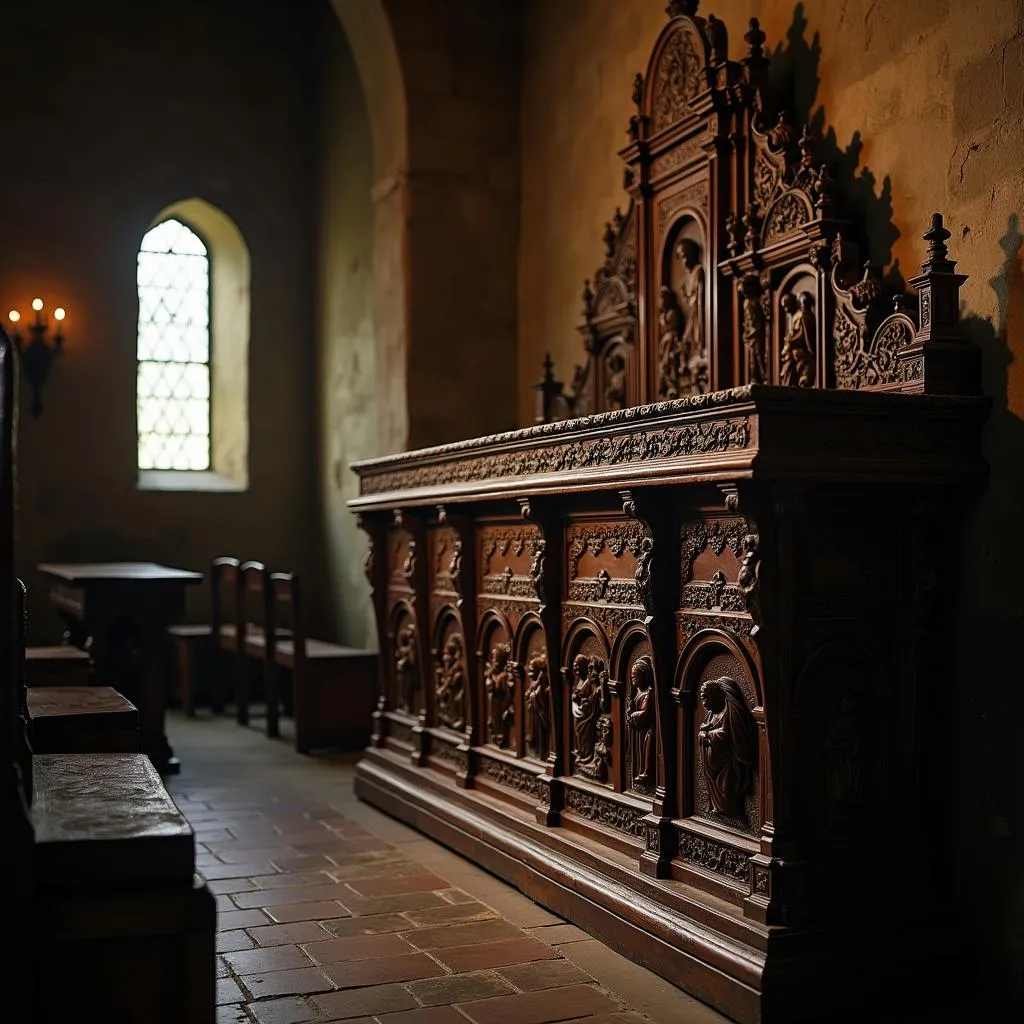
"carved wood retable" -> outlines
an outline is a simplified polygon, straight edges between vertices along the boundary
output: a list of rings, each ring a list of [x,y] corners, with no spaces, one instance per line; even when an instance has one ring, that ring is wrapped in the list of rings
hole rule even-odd
[[[743,59],[729,60],[726,26],[691,2],[673,1],[646,74],[637,76],[625,163],[629,206],[607,225],[604,263],[584,290],[584,364],[567,392],[546,363],[538,391],[536,427],[355,464],[361,494],[349,504],[372,540],[366,568],[374,599],[383,674],[373,742],[357,769],[356,793],[462,852],[739,1022],[837,1019],[890,1001],[889,988],[918,998],[944,964],[962,965],[965,951],[946,901],[937,821],[944,784],[948,609],[958,514],[987,478],[979,440],[989,401],[979,395],[979,353],[958,331],[960,284],[938,213],[925,233],[925,260],[909,294],[887,294],[878,271],[861,265],[829,171],[766,83],[765,33],[751,20]]]

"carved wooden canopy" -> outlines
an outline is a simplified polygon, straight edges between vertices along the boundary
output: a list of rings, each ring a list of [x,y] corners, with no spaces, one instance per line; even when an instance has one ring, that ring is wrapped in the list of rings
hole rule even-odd
[[[715,15],[699,16],[697,0],[673,0],[646,70],[634,79],[629,144],[622,150],[629,203],[606,227],[604,262],[585,285],[582,333],[586,356],[567,395],[548,361],[538,389],[537,421],[550,421],[756,383],[803,387],[965,394],[978,393],[978,354],[958,336],[958,290],[963,281],[945,247],[949,234],[937,213],[924,237],[928,246],[921,274],[910,280],[914,293],[886,294],[878,268],[859,262],[852,226],[839,207],[834,182],[809,126],[795,127],[780,96],[768,85],[765,37],[756,18],[750,20],[740,60],[730,60],[727,28]]]

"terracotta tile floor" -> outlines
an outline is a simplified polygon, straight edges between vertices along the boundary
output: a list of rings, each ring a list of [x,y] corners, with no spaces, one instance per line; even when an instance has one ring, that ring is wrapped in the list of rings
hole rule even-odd
[[[543,1024],[572,1021],[600,1024],[722,1024],[726,1019],[451,852],[356,800],[352,791],[354,757],[305,757],[295,754],[286,739],[270,741],[255,728],[241,728],[228,718],[189,720],[172,711],[168,717],[168,735],[182,763],[182,775],[168,779],[168,788],[196,831],[198,866],[218,900],[217,986],[218,1022],[273,1024],[344,1021],[354,1024]]]

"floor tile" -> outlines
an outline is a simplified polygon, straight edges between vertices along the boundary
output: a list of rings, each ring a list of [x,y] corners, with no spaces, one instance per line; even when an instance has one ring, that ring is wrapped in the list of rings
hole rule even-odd
[[[295,944],[307,942],[315,942],[328,937],[327,933],[315,922],[296,922],[250,929],[248,933],[257,945],[264,947],[287,944]]]
[[[279,888],[304,887],[333,884],[334,880],[327,872],[292,872],[282,871],[281,873],[256,879],[258,886],[263,890]]]
[[[457,973],[527,963],[532,961],[560,957],[559,953],[551,947],[532,938],[525,937],[500,941],[452,947],[433,951],[433,955],[450,970]]]
[[[278,890],[259,890],[237,894],[235,901],[239,909],[260,908],[293,903],[330,900],[342,900],[353,892],[342,884],[331,883],[316,885],[295,887]]]
[[[219,931],[227,931],[240,928],[261,926],[269,923],[267,916],[261,910],[235,910],[233,911],[219,912],[217,916],[217,927]]]
[[[424,891],[435,891],[449,887],[445,880],[434,874],[421,874],[400,877],[359,879],[346,884],[359,896],[368,897],[390,895]]]
[[[370,1014],[381,1014],[415,1008],[417,1004],[413,996],[400,985],[394,984],[381,985],[316,996],[309,1000],[321,1015],[321,1019],[332,1021],[358,1017]]]
[[[501,940],[523,938],[523,931],[506,921],[495,919],[480,922],[456,924],[412,931],[406,936],[407,942],[422,950],[441,949],[480,943],[489,943]]]
[[[298,969],[267,972],[241,976],[239,980],[254,1000],[272,996],[314,993],[333,990],[334,986],[317,968],[300,968]]]
[[[321,926],[338,938],[345,938],[358,935],[366,935],[410,931],[413,926],[407,916],[399,914],[384,914],[361,917],[353,917],[331,920],[320,920]]]
[[[619,1004],[594,986],[575,986],[558,990],[554,993],[544,991],[518,994],[459,1004],[459,1008],[476,1024],[548,1024],[603,1011],[618,1009]]]
[[[353,988],[434,977],[445,974],[445,969],[424,952],[404,955],[365,960],[349,963],[337,963],[322,967],[323,972],[339,988]]]
[[[499,915],[492,909],[475,901],[463,904],[449,905],[429,909],[406,912],[405,916],[416,928],[428,928],[444,924],[459,923],[481,920],[496,919]]]
[[[423,1005],[428,1006],[457,1003],[513,993],[515,990],[509,982],[494,972],[480,972],[454,975],[409,983],[407,987]]]
[[[228,895],[256,889],[256,885],[247,879],[241,878],[239,879],[207,880],[206,884],[210,891],[216,895]]]
[[[246,1012],[241,1004],[231,1004],[227,1005],[219,1005],[216,1009],[215,1024],[252,1024],[252,1019]]]
[[[216,1005],[221,1005],[237,1003],[243,1000],[244,996],[235,980],[231,978],[223,978],[216,981],[215,993],[216,997]]]
[[[221,953],[252,948],[256,944],[244,930],[219,932],[216,937],[216,952]]]
[[[350,890],[343,900],[343,905],[352,915],[376,915],[380,914],[449,906],[450,904],[441,896],[433,892],[421,892],[369,898],[360,897]]]
[[[303,951],[317,965],[331,964],[356,961],[380,957],[400,956],[414,951],[404,938],[392,933],[361,935],[315,942],[303,945]]]
[[[324,855],[298,855],[289,853],[279,857],[272,856],[267,858],[281,871],[297,871],[324,870],[335,867],[334,862],[328,857]]]
[[[297,945],[282,945],[223,954],[225,961],[237,975],[243,975],[299,968],[307,968],[313,965],[309,957]]]
[[[552,945],[588,940],[592,937],[574,925],[565,923],[564,924],[541,926],[527,930],[533,937]]]
[[[273,998],[255,1003],[249,1004],[249,1011],[259,1024],[304,1024],[315,1019],[317,1015],[309,1003],[305,999],[298,997],[288,997],[284,998]]]
[[[260,875],[270,875],[276,873],[274,866],[268,862],[248,862],[244,863],[211,865],[199,869],[199,873],[207,880],[219,880],[233,878],[249,878]]]
[[[594,979],[574,965],[564,960],[550,960],[502,968],[497,972],[519,989],[527,992],[583,984],[593,983]]]
[[[378,1016],[377,1020],[382,1024],[466,1024],[466,1017],[450,1006],[436,1006],[432,1007],[410,1010]]]
[[[335,920],[344,915],[346,910],[336,901],[313,901],[305,903],[294,903],[267,907],[260,911],[276,923],[287,923],[305,921]]]

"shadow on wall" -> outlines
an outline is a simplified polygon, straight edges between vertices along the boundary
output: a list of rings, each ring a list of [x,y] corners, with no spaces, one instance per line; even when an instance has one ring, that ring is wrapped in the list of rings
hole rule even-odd
[[[857,242],[864,259],[885,270],[883,282],[888,289],[902,292],[906,286],[897,260],[890,266],[892,247],[901,234],[893,221],[891,178],[886,175],[878,192],[876,177],[869,168],[859,167],[863,144],[859,131],[855,132],[845,148],[841,147],[833,127],[826,128],[825,106],[814,107],[820,80],[818,72],[821,58],[820,36],[816,32],[809,44],[806,38],[807,22],[803,3],[797,3],[785,43],[781,43],[772,51],[768,74],[770,83],[786,100],[797,126],[808,124],[814,141],[815,163],[826,163],[835,182],[838,201],[862,236],[850,239]]]
[[[1018,215],[1012,215],[1000,242],[1005,257],[1001,272],[989,282],[998,297],[998,324],[970,314],[962,319],[963,332],[982,350],[982,389],[994,402],[983,433],[984,454],[990,468],[990,482],[980,498],[972,497],[957,560],[958,595],[950,614],[956,648],[950,707],[938,713],[936,744],[951,791],[945,807],[935,810],[947,817],[947,860],[954,896],[974,928],[984,1002],[999,1010],[1024,1006],[1024,780],[1024,674],[1019,640],[1024,634],[1024,547],[1016,542],[1024,503],[1024,423],[1012,407],[1009,371],[1017,352],[1024,351],[1024,236]],[[786,38],[772,53],[768,76],[788,104],[796,126],[808,123],[815,141],[815,162],[827,163],[864,258],[883,270],[886,290],[906,290],[898,260],[890,264],[893,246],[901,233],[893,222],[891,181],[886,175],[880,186],[869,168],[859,166],[863,145],[859,132],[842,148],[822,106],[815,107],[822,50],[818,33],[808,42],[804,3],[797,3]]]
[[[1024,555],[1017,540],[1024,501],[1024,423],[1009,404],[1009,368],[1024,345],[1024,241],[1018,215],[1013,214],[1000,244],[1005,256],[1001,273],[988,282],[997,294],[999,324],[971,315],[962,320],[964,330],[983,351],[983,390],[994,402],[984,433],[984,451],[991,470],[987,492],[972,511],[960,558],[966,579],[957,607],[957,651],[951,743],[955,814],[951,848],[960,899],[970,910],[979,941],[985,986],[1024,1010],[1024,786],[1024,675],[1020,642],[1024,629],[1020,582],[1024,575]]]

